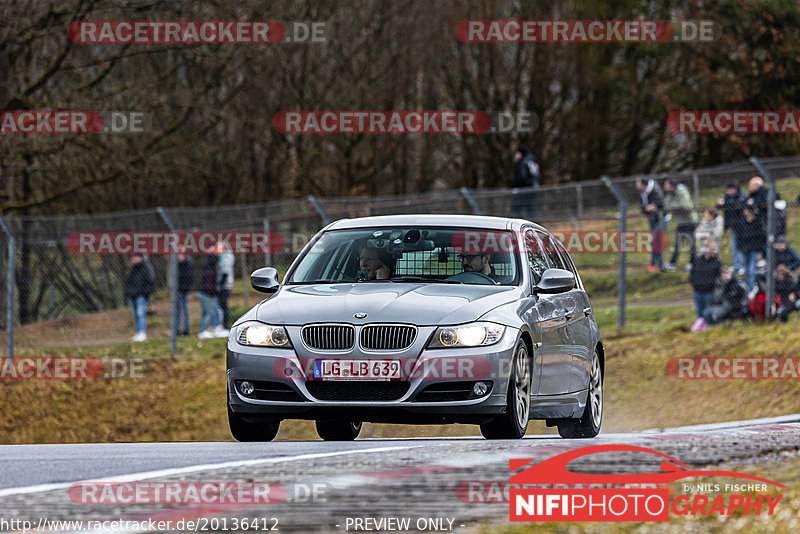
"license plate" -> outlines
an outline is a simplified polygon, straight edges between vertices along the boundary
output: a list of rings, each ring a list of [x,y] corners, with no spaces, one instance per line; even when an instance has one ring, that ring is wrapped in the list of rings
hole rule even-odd
[[[350,379],[386,380],[399,379],[401,367],[399,360],[358,360],[338,359],[314,360],[314,377],[323,380]]]

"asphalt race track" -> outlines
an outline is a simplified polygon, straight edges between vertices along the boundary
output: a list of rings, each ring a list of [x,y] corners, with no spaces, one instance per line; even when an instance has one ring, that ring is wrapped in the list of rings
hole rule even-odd
[[[38,526],[42,520],[140,520],[174,521],[216,517],[216,530],[223,531],[223,520],[256,518],[283,532],[341,532],[354,531],[355,518],[410,518],[411,531],[417,531],[417,524],[440,531],[466,532],[475,521],[490,519],[500,521],[509,514],[507,502],[470,502],[463,489],[468,481],[507,483],[509,458],[544,459],[573,448],[602,444],[630,444],[656,449],[698,469],[727,461],[740,462],[785,450],[795,450],[800,442],[800,415],[767,419],[696,426],[627,434],[603,434],[595,440],[566,440],[553,436],[528,436],[520,441],[490,441],[474,438],[387,440],[365,440],[353,442],[197,443],[158,443],[1,446],[0,518],[27,520]],[[286,488],[286,500],[268,504],[85,504],[70,496],[69,487],[80,481],[119,483],[143,481],[227,481],[278,482]],[[648,472],[658,467],[617,452],[592,463],[572,464],[577,472]]]

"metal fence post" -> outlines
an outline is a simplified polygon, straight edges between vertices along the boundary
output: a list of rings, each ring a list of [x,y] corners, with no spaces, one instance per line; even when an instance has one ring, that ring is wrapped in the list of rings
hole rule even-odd
[[[247,256],[242,254],[241,267],[242,275],[243,297],[243,303],[245,307],[249,307],[249,293],[248,284],[249,286],[246,260]]]
[[[616,198],[618,203],[620,241],[619,258],[618,281],[618,332],[621,332],[625,324],[626,304],[626,273],[627,253],[625,243],[625,235],[627,231],[627,218],[628,202],[626,198],[619,188],[605,175],[600,178]]]
[[[168,271],[168,284],[170,295],[170,355],[174,355],[177,351],[177,279],[177,254],[173,251],[170,255]],[[171,232],[176,232],[177,230],[173,222],[162,207],[157,207],[157,211]]]
[[[308,195],[307,199],[312,205],[320,217],[322,221],[323,225],[327,226],[331,221],[325,209],[314,195]]]
[[[459,191],[468,203],[472,209],[475,215],[485,215],[480,204],[470,190],[465,187],[461,187]]]
[[[765,168],[757,157],[751,157],[749,160],[769,185],[767,207],[767,252],[766,295],[765,318],[767,320],[774,318],[775,311],[774,306],[775,282],[775,254],[774,250],[775,236],[774,234],[775,230],[774,217],[775,211],[776,189],[777,185],[774,178],[766,167]]]
[[[576,190],[576,214],[578,222],[578,226],[579,232],[583,230],[582,220],[583,216],[583,188],[581,183],[577,183],[575,186]]]
[[[14,236],[3,217],[0,217],[0,226],[8,238],[7,261],[7,271],[6,306],[7,320],[6,331],[7,335],[6,344],[6,354],[7,360],[13,362],[14,354],[14,338],[15,316],[14,298],[15,278],[15,251],[16,245]]]
[[[697,173],[693,173],[692,176],[694,193],[694,197],[695,209],[701,209],[700,200],[700,192],[699,177]]]
[[[263,230],[267,238],[267,246],[265,250],[265,266],[267,267],[272,266],[271,250],[272,244],[269,240],[271,235],[270,230],[270,222],[266,217],[263,221]]]

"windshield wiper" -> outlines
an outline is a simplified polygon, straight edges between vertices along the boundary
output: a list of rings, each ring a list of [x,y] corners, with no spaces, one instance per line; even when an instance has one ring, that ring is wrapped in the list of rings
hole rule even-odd
[[[317,279],[310,281],[296,281],[288,282],[288,284],[297,285],[328,284],[349,283],[353,283],[356,281],[346,280],[324,279]]]
[[[394,282],[420,282],[433,283],[456,284],[463,284],[463,282],[455,280],[450,280],[430,278],[419,276],[408,275],[404,276],[401,276],[390,278],[389,281]]]

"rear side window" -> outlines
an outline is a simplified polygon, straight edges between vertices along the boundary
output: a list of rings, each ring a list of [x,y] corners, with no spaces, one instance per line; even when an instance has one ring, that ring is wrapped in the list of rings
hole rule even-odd
[[[567,270],[570,270],[575,276],[577,285],[582,289],[582,285],[577,270],[571,257],[565,249],[562,243],[557,241],[557,246],[559,253],[562,258],[563,262],[566,266]]]
[[[547,260],[542,252],[543,248],[542,244],[532,230],[525,231],[525,246],[529,264],[533,285],[538,284],[544,272],[549,266]]]
[[[543,244],[543,250],[550,261],[551,267],[568,270],[558,253],[558,241],[553,234],[547,234],[537,231],[538,236]]]

